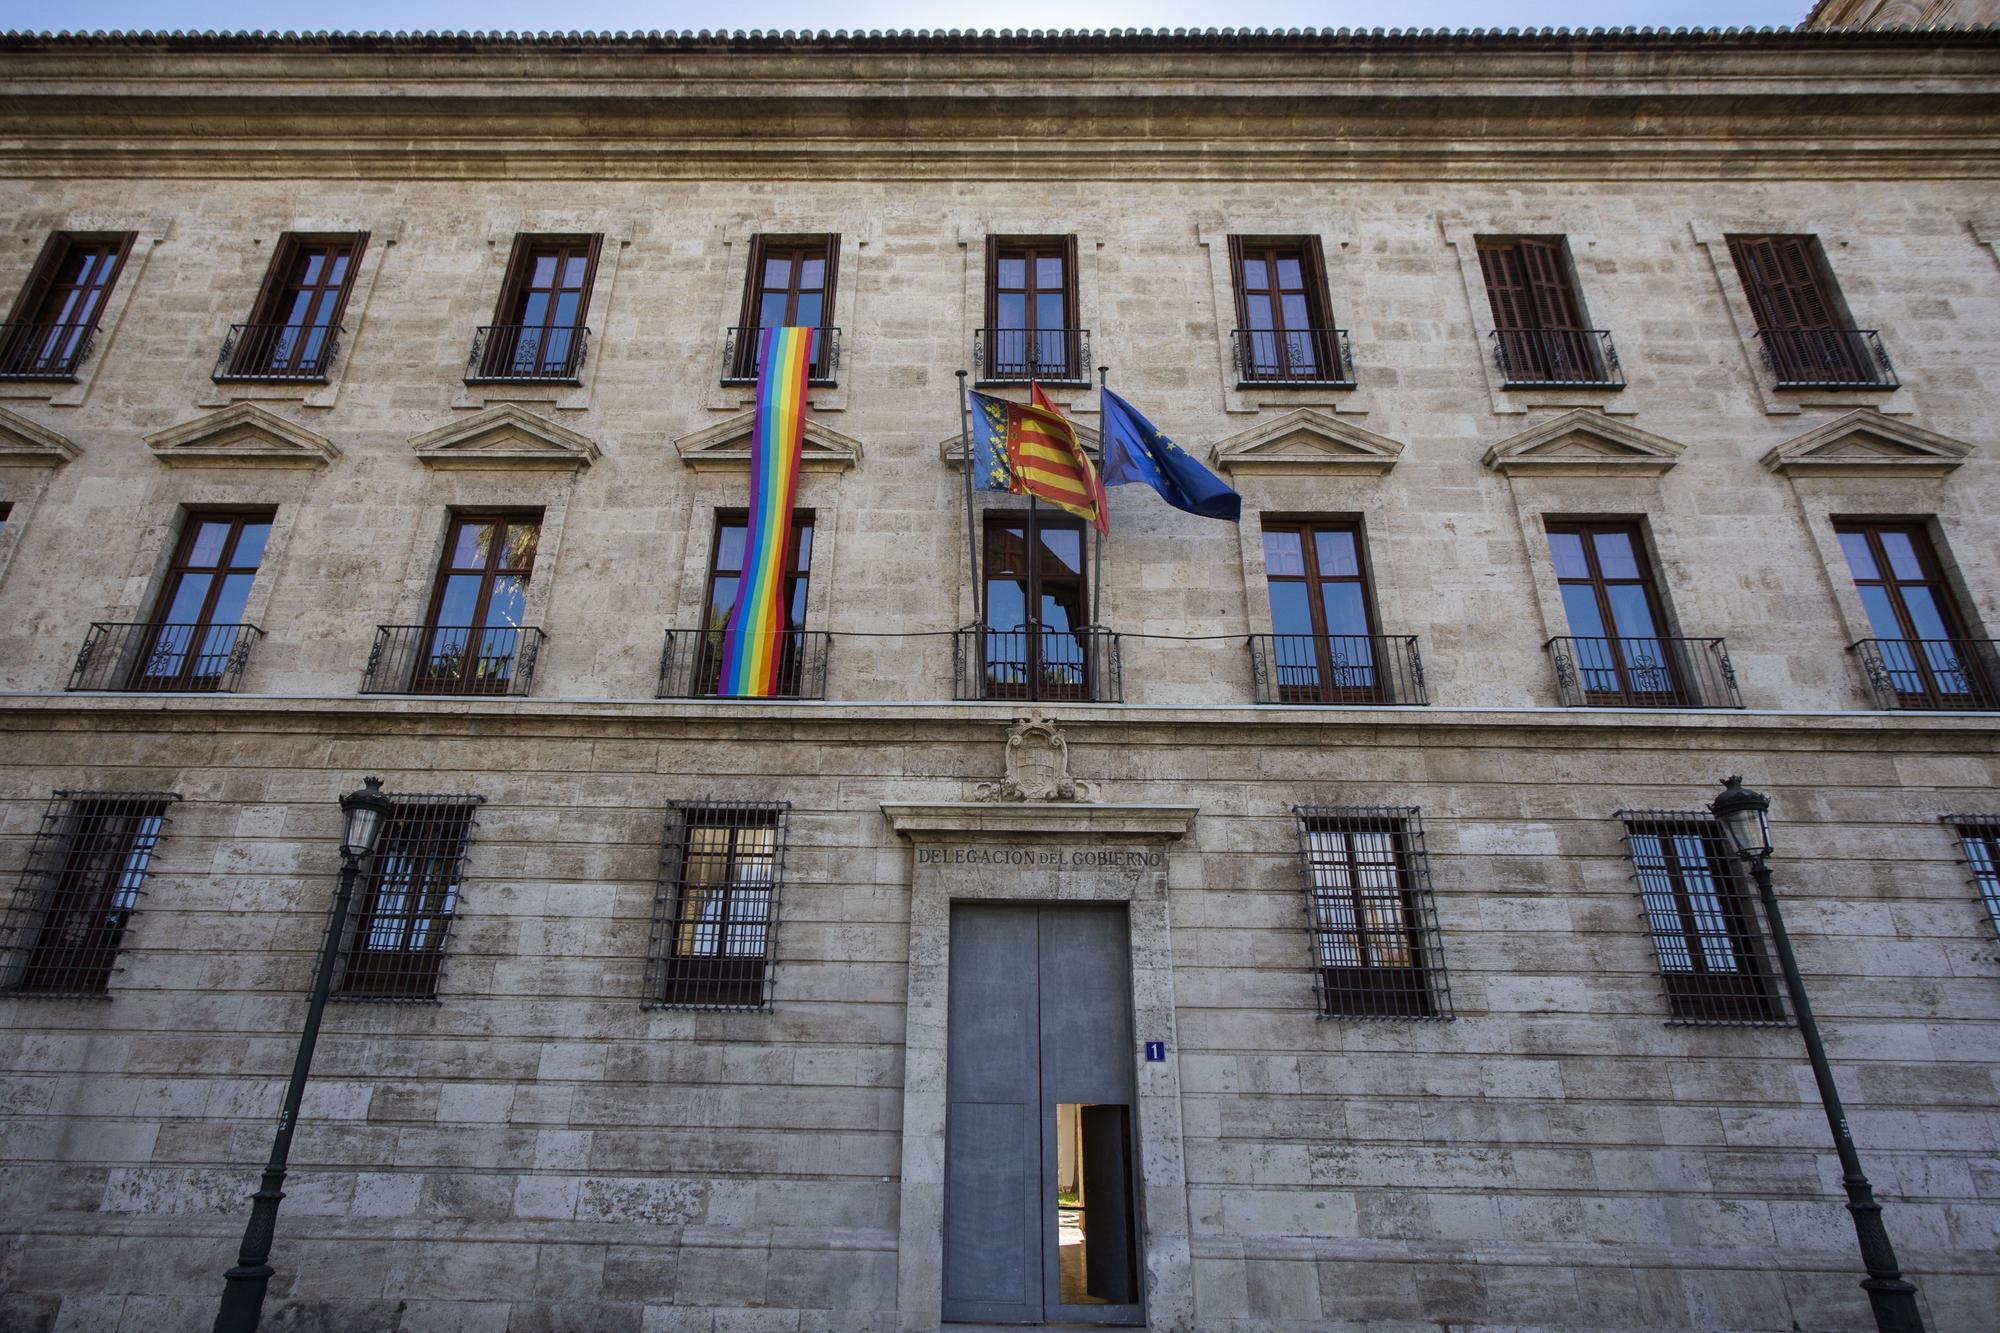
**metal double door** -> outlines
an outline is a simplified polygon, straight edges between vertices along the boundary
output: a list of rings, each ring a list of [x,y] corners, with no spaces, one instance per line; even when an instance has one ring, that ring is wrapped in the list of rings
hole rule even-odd
[[[1127,912],[1123,905],[958,903],[953,906],[950,930],[943,1320],[973,1322],[1143,1324],[1143,1230],[1139,1205],[1136,1082]]]

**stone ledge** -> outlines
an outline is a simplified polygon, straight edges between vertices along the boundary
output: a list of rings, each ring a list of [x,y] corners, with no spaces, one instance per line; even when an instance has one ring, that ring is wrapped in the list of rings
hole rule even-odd
[[[1199,807],[1186,805],[1065,802],[880,802],[880,806],[895,831],[905,836],[933,833],[1026,833],[1045,837],[1074,834],[1163,836],[1171,840],[1183,837],[1191,827]]]

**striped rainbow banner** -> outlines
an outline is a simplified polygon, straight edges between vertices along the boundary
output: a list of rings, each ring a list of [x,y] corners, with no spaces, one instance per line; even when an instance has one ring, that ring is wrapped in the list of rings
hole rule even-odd
[[[737,598],[724,633],[718,694],[731,697],[772,697],[778,693],[785,622],[785,585],[790,556],[793,511],[802,454],[804,419],[816,329],[785,327],[761,329],[745,552]]]

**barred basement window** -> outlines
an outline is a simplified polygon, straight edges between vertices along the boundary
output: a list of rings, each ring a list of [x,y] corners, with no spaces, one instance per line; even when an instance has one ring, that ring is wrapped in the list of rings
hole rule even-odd
[[[1958,837],[1975,885],[1996,929],[2000,931],[2000,814],[1953,814],[1940,817],[1942,821],[1952,827]]]
[[[481,795],[414,794],[397,796],[374,855],[369,878],[351,919],[336,978],[335,998],[362,1001],[434,1001],[463,874],[465,856]]]
[[[734,802],[672,802],[669,808],[646,976],[646,1003],[651,1006],[760,1010],[769,1007],[777,913],[789,802]]]
[[[0,993],[47,997],[105,997],[110,978],[170,806],[180,795],[163,792],[107,792],[58,790],[47,807],[0,933]]]
[[[1696,1024],[1763,1024],[1784,1022],[1758,914],[1715,820],[1704,812],[1616,811],[1626,828],[1625,841],[1634,868],[1674,1023]]]
[[[1320,1013],[1328,1017],[1441,1019],[1453,1017],[1419,808],[1295,806]]]

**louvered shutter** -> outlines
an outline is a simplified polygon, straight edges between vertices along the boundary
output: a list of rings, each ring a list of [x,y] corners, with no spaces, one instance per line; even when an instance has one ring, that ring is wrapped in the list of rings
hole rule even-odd
[[[1522,268],[1526,277],[1535,328],[1569,331],[1581,329],[1582,321],[1568,278],[1560,244],[1527,240],[1518,242]]]
[[[1530,328],[1528,295],[1517,249],[1509,247],[1481,247],[1479,254],[1496,328],[1504,330]]]

